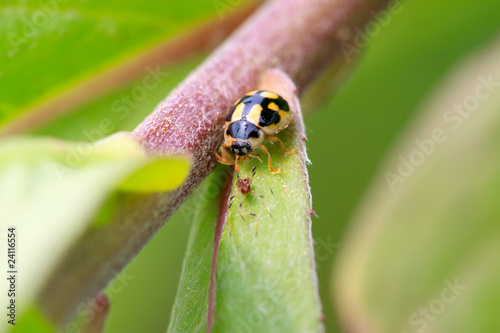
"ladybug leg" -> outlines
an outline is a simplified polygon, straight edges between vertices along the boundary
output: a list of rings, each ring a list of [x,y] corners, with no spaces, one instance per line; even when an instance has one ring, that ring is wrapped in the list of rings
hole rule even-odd
[[[257,155],[248,154],[247,156],[251,157],[249,158],[254,158],[258,159],[261,163],[263,162],[261,158]]]
[[[230,165],[235,165],[236,162],[233,155],[229,152],[226,146],[222,145],[221,148],[221,155],[219,155],[216,151],[215,156],[217,159],[221,164]]]
[[[281,169],[277,169],[273,170],[271,156],[269,152],[263,143],[262,145],[261,143],[260,148],[261,150],[268,155],[268,166],[269,170],[272,174],[276,174],[281,172],[282,171]]]
[[[237,172],[238,177],[239,179],[239,174],[240,168],[238,164],[239,160],[240,160],[240,156],[236,156],[235,163],[234,162],[236,172]]]
[[[283,142],[275,136],[267,135],[265,137],[265,140],[273,141],[275,142],[279,142],[282,152],[285,154],[295,153],[296,151],[295,149],[287,150],[286,151]]]

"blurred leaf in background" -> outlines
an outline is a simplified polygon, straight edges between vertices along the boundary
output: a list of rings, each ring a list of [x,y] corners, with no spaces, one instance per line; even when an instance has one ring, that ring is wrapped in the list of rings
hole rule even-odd
[[[189,158],[171,156],[167,157],[151,157],[145,154],[137,141],[129,133],[118,133],[94,144],[68,143],[55,139],[17,138],[4,140],[0,146],[0,227],[5,231],[9,230],[18,244],[24,241],[26,246],[17,246],[10,270],[22,272],[22,279],[16,281],[17,291],[17,315],[21,316],[33,303],[41,288],[66,252],[83,233],[92,228],[99,228],[104,221],[99,221],[99,213],[104,202],[116,192],[148,192],[167,191],[177,188],[184,180],[190,168]],[[51,253],[41,261],[40,253]],[[3,280],[1,286],[8,290],[7,281]],[[96,255],[103,255],[103,251],[96,248]],[[8,229],[15,225],[15,230]]]
[[[0,61],[2,65],[0,75],[0,89],[10,93],[4,94],[0,106],[0,125],[25,113],[39,104],[64,92],[112,67],[123,63],[160,44],[209,17],[215,15],[212,3],[205,1],[190,2],[118,1],[86,1],[70,2],[66,0],[32,1],[7,1],[2,4],[0,12]]]
[[[498,190],[500,186],[500,64],[500,44],[497,40],[494,45],[486,48],[457,68],[436,91],[432,100],[423,107],[423,111],[407,131],[377,175],[374,184],[355,217],[338,263],[335,294],[345,325],[358,331],[388,332],[500,332],[500,318],[493,313],[500,302],[500,209],[498,203]]]
[[[306,121],[308,141],[308,150],[312,163],[310,170],[313,206],[320,219],[313,219],[313,236],[328,238],[341,249],[347,245],[343,239],[344,231],[375,174],[390,148],[396,143],[400,133],[410,123],[416,112],[433,92],[439,81],[460,61],[478,48],[488,44],[500,31],[500,24],[495,13],[500,10],[500,3],[488,0],[479,2],[468,0],[435,2],[425,0],[402,2],[401,12],[386,19],[377,32],[369,35],[369,47],[359,49],[366,51],[359,61],[359,65],[343,89],[326,104],[324,108],[313,114]],[[318,242],[317,247],[318,272],[320,283],[320,294],[324,307],[327,332],[341,332],[336,308],[331,301],[331,291],[332,266],[338,253],[337,248],[327,253]]]
[[[240,1],[242,10],[237,10],[234,4],[229,3],[221,7],[206,1],[184,3],[171,1],[158,3],[150,1],[143,2],[135,1],[115,2],[81,1],[72,4],[66,0],[45,0],[7,3],[0,11],[1,22],[0,31],[0,89],[10,92],[0,102],[0,134],[11,134],[37,127],[41,123],[77,108],[91,99],[120,87],[134,79],[143,76],[142,86],[124,96],[112,106],[114,112],[124,115],[124,108],[130,109],[147,98],[148,93],[166,78],[158,66],[178,63],[188,56],[212,49],[256,7],[251,1]],[[143,77],[149,73],[152,78]]]

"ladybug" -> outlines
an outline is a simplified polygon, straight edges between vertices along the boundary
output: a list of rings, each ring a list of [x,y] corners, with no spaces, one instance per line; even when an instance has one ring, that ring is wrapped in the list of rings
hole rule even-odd
[[[221,155],[215,154],[220,163],[228,165],[235,165],[236,170],[240,170],[237,162],[255,157],[262,161],[253,151],[259,148],[268,155],[268,163],[269,171],[274,174],[281,172],[280,168],[273,170],[272,165],[271,156],[265,145],[263,144],[264,140],[279,142],[282,152],[286,154],[295,153],[295,149],[289,150],[285,150],[283,143],[274,135],[285,129],[293,120],[293,115],[286,100],[277,94],[266,90],[259,90],[250,92],[236,102],[234,106],[227,116],[224,128],[224,142],[221,147]]]

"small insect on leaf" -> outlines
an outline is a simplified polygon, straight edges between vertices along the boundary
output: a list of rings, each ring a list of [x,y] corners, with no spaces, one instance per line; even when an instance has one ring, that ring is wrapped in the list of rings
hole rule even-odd
[[[286,128],[294,118],[287,101],[284,98],[273,92],[266,90],[260,90],[249,93],[236,102],[234,106],[227,116],[224,131],[224,142],[221,147],[221,155],[215,154],[220,163],[230,165],[235,165],[236,170],[239,171],[238,161],[250,159],[254,157],[262,161],[259,156],[252,153],[259,148],[268,156],[268,163],[269,171],[274,174],[281,172],[281,169],[273,169],[272,164],[271,156],[265,145],[263,144],[264,140],[279,142],[282,152],[286,154],[295,153],[294,149],[290,150],[286,150],[281,140],[274,136]]]

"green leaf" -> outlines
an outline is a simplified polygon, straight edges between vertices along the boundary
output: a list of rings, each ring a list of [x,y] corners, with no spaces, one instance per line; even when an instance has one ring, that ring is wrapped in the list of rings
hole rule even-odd
[[[197,24],[210,18],[216,19],[220,11],[209,1],[195,0],[190,2],[154,1],[148,0],[110,1],[105,3],[97,1],[72,2],[65,0],[29,1],[20,3],[16,1],[9,0],[2,3],[0,10],[0,62],[2,66],[0,73],[0,90],[10,92],[4,95],[0,105],[0,127],[6,127],[10,121],[34,111],[46,102],[78,86],[89,82],[108,70],[127,64],[138,70],[146,72],[148,68],[136,68],[133,61],[148,52],[156,52],[157,48]],[[134,75],[126,70],[129,66],[125,66],[118,76],[122,78],[130,78]],[[102,85],[102,90],[108,89],[110,85],[117,82]],[[168,56],[162,56],[161,59],[168,60]],[[142,61],[143,67],[149,63]],[[227,8],[234,9],[234,5]]]
[[[222,237],[217,267],[214,332],[317,332],[322,330],[320,320],[321,312],[319,308],[310,230],[310,196],[307,175],[304,168],[304,161],[299,153],[284,156],[277,143],[269,149],[273,159],[273,167],[283,169],[282,173],[274,175],[267,170],[267,166],[256,161],[242,163],[240,177],[251,177],[253,166],[258,168],[252,182],[252,191],[258,196],[237,194],[236,186],[233,190],[234,199]],[[294,133],[296,129],[291,125],[281,136],[286,148],[297,147],[300,138]]]
[[[0,209],[1,231],[4,232],[8,226],[16,226],[19,242],[18,252],[20,277],[18,287],[21,292],[17,301],[20,307],[20,314],[28,306],[59,261],[74,242],[89,229],[96,226],[92,224],[101,207],[112,194],[120,190],[140,192],[167,191],[174,189],[183,182],[189,170],[189,158],[182,156],[151,157],[145,154],[139,144],[131,134],[122,132],[93,144],[83,143],[69,143],[52,139],[15,138],[2,141],[0,145]],[[43,253],[43,260],[39,257]]]
[[[148,116],[158,103],[163,100],[168,93],[189,74],[204,57],[198,56],[186,61],[177,63],[173,66],[168,66],[161,69],[165,74],[156,86],[146,90],[147,96],[132,99],[132,103],[127,103],[125,99],[138,87],[143,87],[143,80],[150,76],[147,72],[140,78],[129,83],[122,87],[91,101],[67,114],[61,116],[32,132],[33,134],[41,136],[52,136],[66,140],[79,141],[95,141],[119,131],[131,131]]]
[[[500,156],[497,151],[500,144],[500,67],[498,63],[500,44],[496,42],[456,70],[434,94],[432,101],[427,104],[422,115],[413,123],[382,167],[369,194],[359,209],[339,259],[335,286],[337,301],[345,326],[357,332],[496,332],[500,330],[500,318],[492,314],[492,307],[500,302],[500,265],[500,233],[498,199],[500,184]]]
[[[162,160],[150,163],[138,171],[130,175],[119,187],[120,190],[134,192],[155,192],[166,191],[178,187],[184,178],[176,177],[176,175],[185,175],[189,169],[188,165],[184,159],[170,159],[166,160]]]
[[[213,14],[211,4],[198,0],[196,4],[147,1],[106,2],[90,1],[77,3],[60,0],[56,1],[19,3],[15,1],[8,1],[3,4],[0,14],[2,22],[1,62],[4,64],[1,88],[10,92],[3,101],[2,114],[9,110],[22,108],[55,92],[81,79],[134,53],[155,42],[165,39],[208,14]],[[16,79],[19,69],[30,63],[34,63],[36,57],[37,66],[31,66],[32,71],[24,71],[23,81]],[[26,87],[26,82],[37,83]],[[16,45],[16,36],[22,42]]]
[[[181,215],[194,221],[192,225],[178,289],[174,304],[168,332],[205,332],[207,324],[207,310],[211,268],[213,252],[215,230],[219,207],[218,202],[222,193],[221,189],[225,179],[228,175],[226,168],[219,165],[199,187],[187,202],[181,206],[180,211]]]

